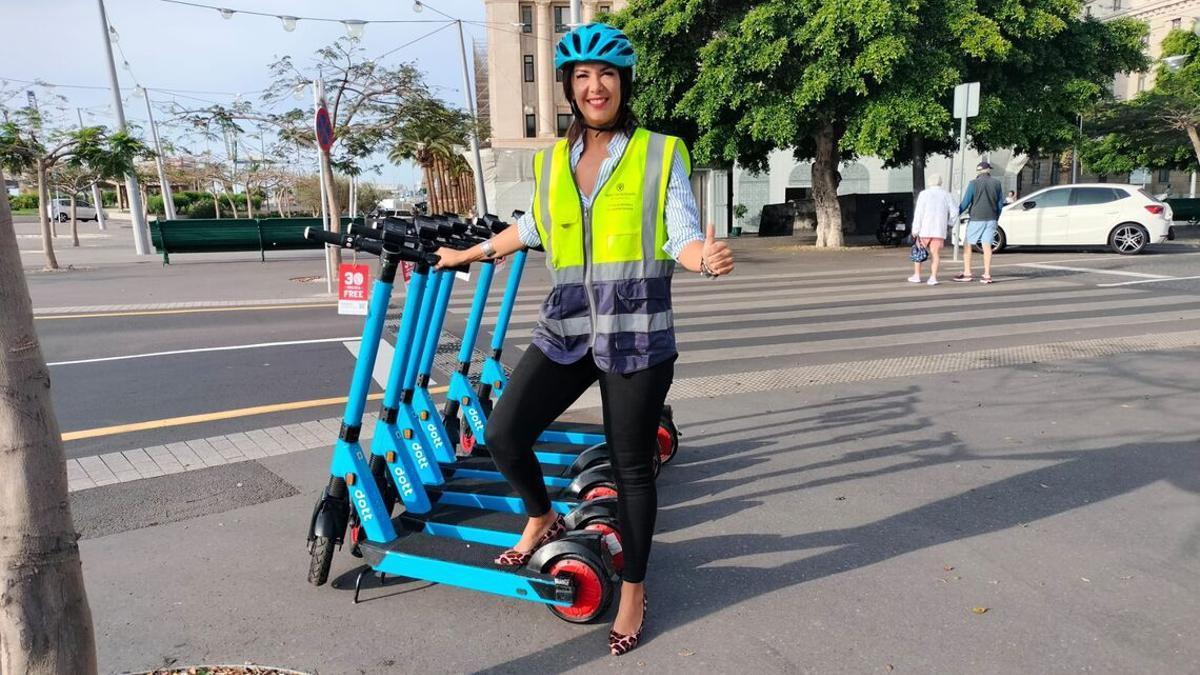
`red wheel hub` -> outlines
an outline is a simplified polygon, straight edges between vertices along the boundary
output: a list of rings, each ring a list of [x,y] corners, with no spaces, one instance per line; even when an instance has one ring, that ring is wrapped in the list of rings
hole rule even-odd
[[[599,486],[586,491],[582,497],[582,501],[587,501],[603,497],[614,497],[618,495],[617,491],[611,487],[605,486]]]
[[[575,618],[587,617],[596,611],[602,600],[602,584],[595,571],[592,567],[581,561],[572,559],[564,559],[555,563],[548,572],[552,576],[566,575],[572,579],[575,591],[574,602],[569,606],[559,606],[555,609],[564,616]]]
[[[357,546],[360,542],[362,538],[362,527],[359,525],[355,525],[350,528],[350,538],[352,546]]]
[[[618,573],[623,571],[623,548],[619,532],[614,528],[607,524],[602,522],[588,524],[584,530],[597,532],[602,536],[605,544],[609,550],[615,567]]]
[[[460,446],[466,455],[472,454],[475,444],[475,437],[468,431],[464,430],[460,435]]]
[[[657,433],[657,438],[660,462],[667,462],[671,456],[672,446],[672,440],[670,431],[663,426],[659,426]]]

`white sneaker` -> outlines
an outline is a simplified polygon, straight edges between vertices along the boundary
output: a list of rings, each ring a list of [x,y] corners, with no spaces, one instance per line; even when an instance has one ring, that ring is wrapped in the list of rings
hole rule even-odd
[[[934,286],[939,285],[940,282],[934,277],[931,276],[926,283],[930,286]]]
[[[921,279],[919,275],[918,274],[914,274],[914,275],[908,278],[908,281],[912,283],[921,283]]]

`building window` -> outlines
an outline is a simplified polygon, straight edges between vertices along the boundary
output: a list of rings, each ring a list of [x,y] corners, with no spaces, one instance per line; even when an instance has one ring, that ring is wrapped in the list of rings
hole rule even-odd
[[[1137,91],[1141,92],[1145,91],[1146,85],[1146,73],[1139,73],[1137,80]]]
[[[1182,27],[1182,18],[1176,18],[1171,21],[1170,27],[1171,25],[1171,30],[1180,30]]]
[[[563,69],[555,69],[555,82],[562,82],[563,74]]]
[[[553,6],[554,29],[556,33],[564,33],[568,31],[568,25],[570,17],[570,10],[568,6]]]
[[[534,82],[534,57],[531,55],[523,55],[523,64],[524,82]]]
[[[1108,177],[1106,174],[1102,174],[1097,177],[1097,182],[1100,183],[1107,183],[1108,181]]]
[[[1040,159],[1032,163],[1032,168],[1031,185],[1037,186],[1041,184],[1041,175],[1042,163]]]
[[[611,5],[604,4],[598,6],[598,12],[603,14],[607,14],[611,13]]]
[[[557,135],[560,137],[565,137],[566,135],[572,120],[572,115],[560,113],[557,116]]]
[[[1060,171],[1058,163],[1052,158],[1050,165],[1050,185],[1055,185],[1059,184],[1061,171]]]
[[[1113,11],[1117,11],[1121,9],[1122,7],[1122,1],[1120,0],[1113,0],[1112,7]]]
[[[1093,17],[1093,11],[1092,6],[1088,5],[1085,9],[1085,16],[1089,18]]]
[[[524,134],[526,138],[532,138],[536,136],[536,119],[534,114],[525,114],[525,132]]]
[[[531,33],[533,29],[533,9],[532,5],[521,5],[520,8],[521,29],[523,33]]]
[[[1163,183],[1170,183],[1170,169],[1160,169],[1158,173],[1158,182]]]

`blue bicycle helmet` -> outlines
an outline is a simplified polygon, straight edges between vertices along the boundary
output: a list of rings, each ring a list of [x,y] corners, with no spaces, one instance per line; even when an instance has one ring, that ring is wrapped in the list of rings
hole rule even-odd
[[[555,56],[555,68],[560,69],[567,65],[583,62],[603,62],[619,68],[633,68],[636,62],[636,56],[632,44],[623,32],[616,28],[606,24],[597,22],[578,27],[566,34],[558,43]]]

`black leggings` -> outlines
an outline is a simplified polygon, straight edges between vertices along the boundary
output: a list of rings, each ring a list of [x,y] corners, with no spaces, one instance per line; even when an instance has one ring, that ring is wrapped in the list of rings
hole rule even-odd
[[[498,401],[488,421],[485,442],[500,471],[524,501],[529,516],[545,515],[552,507],[534,451],[536,438],[595,382],[599,381],[603,408],[604,426],[618,490],[618,510],[625,564],[622,576],[625,581],[636,583],[644,581],[656,516],[657,498],[653,467],[660,413],[673,379],[674,359],[629,375],[608,373],[597,368],[590,352],[576,363],[564,365],[552,361],[535,346],[529,346],[514,371],[505,393]]]

